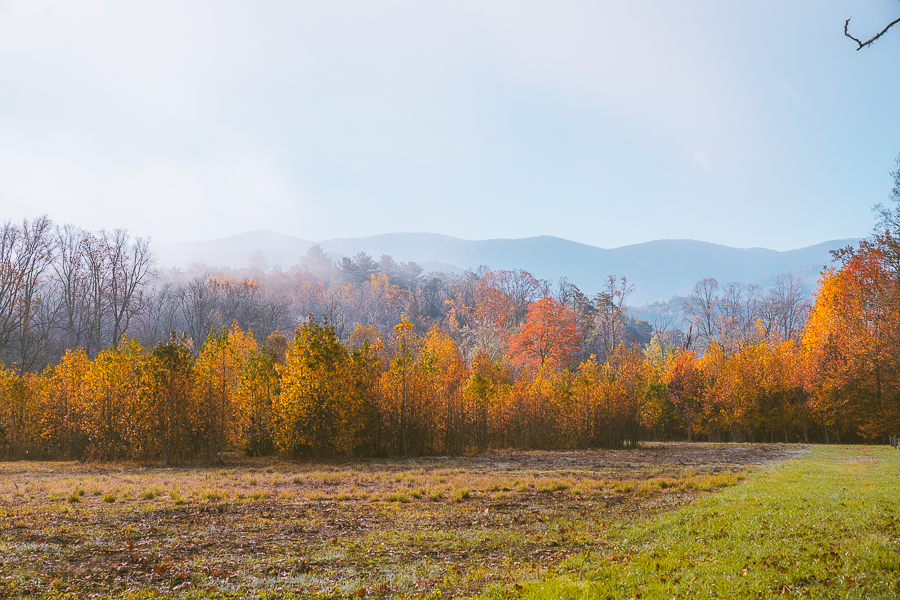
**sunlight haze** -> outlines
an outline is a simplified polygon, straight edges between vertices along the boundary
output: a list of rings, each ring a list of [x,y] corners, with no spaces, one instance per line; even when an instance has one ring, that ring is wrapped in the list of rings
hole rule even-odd
[[[607,248],[659,239],[693,239],[739,247],[798,248],[827,240],[866,236],[872,227],[871,205],[886,199],[900,142],[899,80],[900,32],[893,31],[862,52],[842,34],[844,22],[866,39],[900,14],[900,3],[883,0],[731,3],[693,0],[688,2],[266,2],[0,2],[0,202],[5,220],[40,216],[90,229],[122,227],[160,243],[205,240],[263,228],[311,240],[402,232],[430,232],[468,239],[509,238],[549,235]]]

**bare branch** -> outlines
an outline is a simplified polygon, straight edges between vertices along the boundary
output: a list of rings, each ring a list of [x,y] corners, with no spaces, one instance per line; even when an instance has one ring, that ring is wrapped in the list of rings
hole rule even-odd
[[[864,47],[871,45],[875,41],[882,36],[892,27],[898,23],[900,23],[900,18],[897,19],[889,24],[879,33],[867,41],[863,42],[849,34],[848,29],[850,18],[848,18],[845,23],[844,32],[845,36],[854,41],[858,44],[857,52]]]

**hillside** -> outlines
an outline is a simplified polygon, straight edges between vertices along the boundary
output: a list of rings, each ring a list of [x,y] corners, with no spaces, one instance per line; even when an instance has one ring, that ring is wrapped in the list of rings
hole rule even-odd
[[[676,295],[687,295],[695,282],[705,277],[714,277],[723,283],[730,281],[755,282],[765,287],[771,284],[777,274],[792,271],[813,287],[821,268],[831,261],[829,250],[856,243],[856,239],[833,240],[804,248],[783,252],[760,248],[743,249],[691,240],[660,240],[610,249],[601,248],[550,236],[474,241],[427,233],[396,233],[357,238],[342,238],[317,242],[336,260],[363,251],[377,259],[386,253],[398,261],[415,261],[430,271],[463,271],[485,265],[493,269],[526,269],[538,277],[555,281],[564,276],[590,294],[597,293],[608,274],[625,275],[636,286],[629,303],[636,306],[669,299]],[[216,240],[176,244],[159,244],[154,246],[160,266],[185,268],[196,262],[216,266],[244,267],[248,265],[252,254],[261,250],[270,264],[286,269],[299,262],[306,250],[316,242],[267,231],[254,231]]]

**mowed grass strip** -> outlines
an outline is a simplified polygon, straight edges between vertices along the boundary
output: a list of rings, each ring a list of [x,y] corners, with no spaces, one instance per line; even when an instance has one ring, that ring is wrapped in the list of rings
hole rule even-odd
[[[487,598],[613,598],[766,598],[770,597],[815,598],[897,598],[900,594],[900,452],[887,446],[873,447],[814,447],[809,454],[795,460],[776,464],[752,474],[744,484],[701,499],[677,511],[611,529],[603,552],[584,553],[561,564],[552,578],[488,589]]]

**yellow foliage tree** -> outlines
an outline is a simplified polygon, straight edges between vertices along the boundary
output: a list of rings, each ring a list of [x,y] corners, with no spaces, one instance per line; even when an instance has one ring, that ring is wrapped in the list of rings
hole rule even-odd
[[[38,459],[42,453],[42,408],[41,401],[43,397],[42,388],[45,382],[41,376],[28,373],[17,375],[13,370],[0,367],[0,453],[12,458],[30,456]]]
[[[88,409],[90,394],[88,383],[93,365],[84,350],[80,348],[67,351],[58,365],[47,370],[44,375],[45,384],[42,388],[42,436],[46,445],[51,451],[72,459],[82,458],[87,445],[87,433],[84,428],[85,415]]]
[[[237,402],[240,410],[241,441],[245,452],[251,456],[269,455],[275,451],[273,424],[273,413],[281,387],[281,377],[277,369],[278,359],[277,352],[267,348],[257,350],[249,356],[241,377],[240,383],[236,391]]]
[[[358,441],[358,436],[364,424],[361,413],[355,410],[357,397],[348,352],[340,343],[333,327],[326,321],[321,325],[310,320],[298,328],[294,339],[288,350],[284,365],[277,366],[281,377],[281,393],[275,398],[275,412],[277,423],[276,443],[281,450],[294,453],[309,452],[316,457],[352,452]]]
[[[199,353],[193,372],[194,380],[192,388],[196,410],[196,434],[209,459],[221,462],[227,449],[239,446],[241,434],[243,430],[241,417],[247,412],[240,407],[238,390],[246,364],[258,347],[251,331],[245,332],[234,322],[230,329],[223,328],[218,332],[211,332]]]
[[[435,427],[435,417],[434,408],[429,401],[431,397],[427,389],[428,383],[421,359],[422,341],[413,330],[413,325],[404,317],[396,327],[387,349],[391,356],[390,366],[380,377],[380,388],[383,402],[381,409],[386,428],[386,433],[391,452],[406,456],[424,453],[433,446]]]
[[[146,458],[160,456],[166,466],[176,462],[182,462],[195,454],[199,445],[194,434],[196,424],[198,420],[196,408],[193,403],[192,385],[194,380],[193,373],[195,359],[186,340],[173,334],[168,343],[160,343],[150,352],[142,373],[142,401],[136,416],[143,429],[149,433],[146,443]]]
[[[141,371],[144,360],[145,350],[135,339],[122,338],[117,347],[100,352],[87,372],[88,391],[84,417],[84,428],[89,441],[88,456],[105,460],[143,457],[149,432],[138,427],[140,422],[136,417],[142,400]]]

